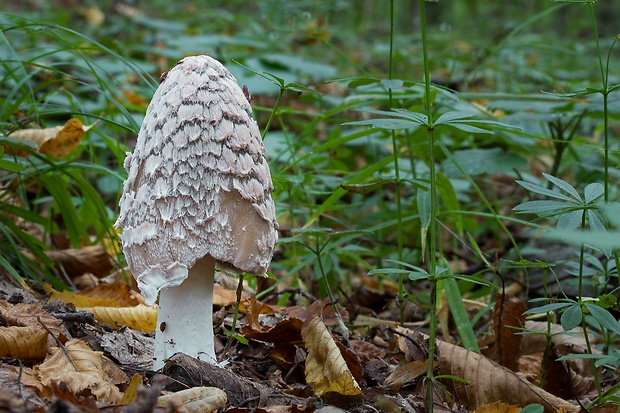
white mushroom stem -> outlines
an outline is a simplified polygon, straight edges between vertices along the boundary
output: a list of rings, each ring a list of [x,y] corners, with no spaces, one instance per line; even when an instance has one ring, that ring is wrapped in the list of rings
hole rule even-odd
[[[214,347],[214,336],[212,316],[215,261],[211,256],[207,255],[197,261],[194,266],[189,269],[188,277],[178,286],[161,289],[159,300],[159,305],[154,354],[154,370],[158,370],[164,366],[165,360],[174,354],[180,352],[210,363],[215,364],[216,358]]]

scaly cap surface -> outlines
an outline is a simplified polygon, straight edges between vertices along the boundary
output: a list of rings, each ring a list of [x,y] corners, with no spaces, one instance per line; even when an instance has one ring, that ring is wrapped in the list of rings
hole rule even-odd
[[[134,152],[126,156],[125,167],[128,172],[120,202],[120,214],[115,226],[123,228],[122,244],[127,263],[148,303],[152,304],[161,288],[178,285],[187,277],[188,271],[198,259],[208,254],[229,270],[263,275],[269,266],[277,236],[274,204],[271,195],[273,188],[268,164],[264,156],[265,149],[249,103],[231,73],[216,60],[207,56],[194,56],[183,59],[169,71],[153,96],[141,127]]]

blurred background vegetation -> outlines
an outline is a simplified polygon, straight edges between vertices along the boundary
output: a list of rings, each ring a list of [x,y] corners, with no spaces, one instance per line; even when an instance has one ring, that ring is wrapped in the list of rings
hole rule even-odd
[[[395,0],[393,57],[390,61],[390,2],[385,0],[211,1],[119,1],[115,2],[7,0],[0,16],[1,95],[0,130],[5,137],[22,128],[57,126],[73,116],[94,127],[76,151],[58,160],[36,154],[27,159],[3,155],[26,170],[3,175],[3,267],[13,274],[59,282],[59,272],[42,251],[102,243],[121,263],[113,227],[124,172],[122,165],[125,151],[132,149],[139,126],[160,74],[185,55],[208,54],[222,61],[255,97],[254,106],[261,130],[274,118],[265,141],[276,187],[283,241],[273,265],[277,272],[311,283],[326,276],[334,286],[403,253],[408,262],[423,262],[416,185],[402,188],[404,210],[397,212],[391,149],[386,132],[342,125],[368,116],[354,109],[422,108],[423,61],[417,3]],[[431,96],[438,115],[450,109],[473,111],[484,119],[499,119],[523,131],[497,130],[495,135],[460,132],[443,133],[440,140],[467,166],[464,177],[442,154],[437,158],[451,188],[442,198],[443,223],[461,236],[467,231],[489,250],[500,249],[507,237],[493,220],[474,217],[492,205],[496,212],[511,217],[510,209],[526,197],[513,180],[520,177],[541,178],[541,171],[569,177],[576,186],[602,179],[601,152],[602,105],[600,97],[566,100],[540,93],[581,89],[601,84],[595,33],[605,55],[612,44],[620,9],[611,2],[599,2],[594,9],[597,27],[593,27],[589,6],[549,2],[452,1],[427,2],[430,64],[433,83],[459,93],[457,102],[449,91]],[[401,177],[415,183],[428,172],[426,137],[422,131],[400,131],[397,140],[402,152]],[[460,239],[446,236],[443,254],[456,262],[454,270],[474,270],[477,260]],[[23,222],[9,219],[9,215],[40,226],[46,236],[64,234],[56,244],[24,230]],[[295,228],[317,226],[365,233],[334,236],[328,232],[296,233]],[[405,217],[405,246],[397,246],[397,216]],[[405,81],[392,97],[384,85],[391,69],[391,78]],[[379,190],[340,187],[380,181]],[[617,81],[618,59],[610,59],[610,83]],[[620,113],[618,99],[609,99],[610,113],[615,120]],[[319,267],[316,260],[319,252],[329,258]],[[454,206],[474,215],[453,214]],[[484,193],[477,192],[471,182],[479,182]],[[34,254],[26,257],[19,252],[25,247]],[[618,163],[616,152],[612,152],[612,165]]]

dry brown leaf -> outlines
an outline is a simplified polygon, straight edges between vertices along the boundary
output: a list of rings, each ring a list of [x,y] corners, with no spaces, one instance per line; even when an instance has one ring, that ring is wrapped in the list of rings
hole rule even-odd
[[[528,320],[525,324],[525,330],[536,332],[541,334],[523,334],[521,349],[522,354],[527,354],[540,353],[544,352],[546,345],[546,338],[544,334],[546,334],[548,326],[547,322],[531,321]],[[572,330],[565,332],[561,325],[552,323],[549,327],[552,335],[551,341],[555,346],[564,345],[568,345],[578,347],[585,351],[587,347],[582,328],[578,327]],[[600,350],[594,348],[591,350],[595,353],[600,354]]]
[[[6,324],[10,326],[31,327],[39,329],[44,325],[54,336],[64,342],[68,339],[66,331],[62,325],[62,320],[56,318],[38,304],[20,303],[13,305],[4,300],[0,300],[0,319]]]
[[[0,357],[12,358],[26,360],[40,360],[44,359],[47,353],[47,344],[48,332],[41,327],[33,326],[23,327],[13,326],[11,327],[0,327]]]
[[[86,342],[76,339],[71,339],[64,346],[51,348],[48,356],[43,363],[35,367],[38,372],[42,384],[49,388],[64,383],[71,392],[77,396],[86,396],[93,395],[100,401],[111,403],[118,403],[121,399],[121,394],[118,388],[112,383],[110,378],[104,369],[104,359],[101,352],[96,352],[91,349]]]
[[[319,397],[328,392],[334,392],[348,396],[354,396],[362,394],[361,389],[353,377],[345,361],[332,336],[319,316],[315,314],[304,323],[301,333],[308,353],[305,365],[306,382],[311,386]]]
[[[106,251],[103,245],[93,245],[75,249],[53,250],[44,253],[55,262],[56,266],[62,268],[63,273],[72,279],[85,273],[92,273],[101,277],[107,275],[112,268],[112,264]]]
[[[517,413],[521,411],[521,407],[499,402],[488,404],[481,406],[472,413]]]
[[[448,384],[458,401],[471,409],[475,409],[485,404],[492,403],[499,401],[524,406],[534,403],[540,404],[545,408],[545,412],[555,412],[562,407],[568,412],[579,412],[579,407],[572,404],[549,393],[530,383],[520,376],[486,357],[475,352],[437,340],[437,346],[440,356],[440,371],[442,375],[453,375],[465,379],[468,384],[451,380]]]
[[[113,284],[104,283],[100,284],[95,287],[79,292],[79,295],[100,299],[106,299],[114,303],[116,307],[130,307],[142,303],[128,284],[121,282],[111,283]]]
[[[427,372],[428,361],[413,361],[400,366],[386,378],[384,385],[388,386],[394,391],[399,391],[401,387],[409,383],[411,383],[419,377]]]
[[[566,356],[574,354],[588,354],[587,346],[582,329],[578,328],[565,333],[562,327],[556,324],[551,324],[549,327],[552,335],[551,339],[551,343],[558,356]],[[586,359],[574,359],[569,361],[572,381],[578,397],[586,394],[594,387],[594,374],[591,368],[590,360]],[[544,351],[546,343],[546,337],[542,334],[524,334],[521,348],[523,354],[537,354],[538,359],[542,361],[542,355]],[[547,333],[547,322],[541,322],[527,321],[525,326],[527,330],[543,333]],[[599,355],[601,351],[592,345],[592,352]]]
[[[289,318],[281,320],[272,326],[267,326],[261,325],[261,330],[259,331],[252,330],[248,325],[243,326],[240,331],[243,336],[249,339],[253,339],[265,342],[280,343],[299,343],[303,341],[302,338],[301,333],[304,322],[302,320],[295,318]]]
[[[128,284],[122,282],[118,282],[113,284],[100,284],[95,287],[75,293],[64,291],[61,292],[53,290],[50,286],[45,287],[46,292],[51,293],[50,302],[61,300],[65,302],[74,304],[78,308],[82,308],[98,306],[109,307],[129,307],[136,306],[142,302],[135,297]]]
[[[526,317],[523,313],[528,310],[526,304],[516,297],[509,295],[503,295],[498,293],[496,297],[495,306],[493,312],[493,320],[495,335],[495,341],[491,358],[499,364],[513,371],[518,371],[522,335],[518,334],[524,326]]]
[[[217,411],[220,408],[225,406],[227,402],[227,395],[223,390],[213,387],[195,387],[183,391],[159,397],[157,402],[157,406],[165,408],[171,406],[183,413],[208,413]]]
[[[338,320],[334,313],[334,307],[325,300],[316,300],[309,306],[297,306],[287,307],[285,310],[286,316],[291,317],[298,318],[305,321],[316,314],[320,314],[323,322],[327,326],[332,326],[339,325]],[[338,309],[344,322],[349,322],[349,312],[343,307],[338,304]]]
[[[236,290],[232,290],[224,287],[218,283],[214,283],[213,304],[220,307],[232,304],[236,304],[237,298],[237,294]],[[245,309],[243,305],[245,300],[249,298],[248,294],[244,290],[242,293],[242,298],[240,306],[240,311],[245,312]]]
[[[63,125],[52,128],[40,129],[24,129],[13,132],[8,137],[27,141],[37,145],[37,149],[40,153],[47,154],[57,157],[66,155],[78,147],[85,134],[93,125],[86,127],[77,119],[72,118]],[[20,152],[15,155],[26,156],[25,152]],[[7,153],[11,152],[7,149]]]
[[[98,322],[107,324],[116,329],[126,326],[135,330],[146,332],[152,332],[156,330],[157,314],[157,309],[143,304],[132,307],[84,307],[84,309],[92,312]]]
[[[421,333],[398,326],[395,330],[402,334],[396,335],[396,344],[398,348],[404,355],[406,361],[423,361],[428,359],[428,342]]]

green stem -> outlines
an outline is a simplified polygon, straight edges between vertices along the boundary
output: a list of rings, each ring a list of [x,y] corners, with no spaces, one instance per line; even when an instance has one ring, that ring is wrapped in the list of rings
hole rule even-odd
[[[286,89],[284,88],[280,88],[280,91],[278,95],[276,103],[272,111],[265,127],[262,134],[261,138],[264,140],[270,128],[270,126],[275,116],[281,100],[284,93]]]
[[[396,131],[392,130],[391,135],[393,154],[393,161],[395,173],[395,177],[397,212],[397,232],[398,254],[398,261],[402,263],[403,257],[403,236],[402,213],[401,184],[399,162],[399,152]],[[388,75],[388,79],[392,81],[393,75],[393,47],[394,25],[394,0],[390,0],[390,26]],[[402,325],[404,322],[405,297],[404,286],[404,275],[400,274],[398,282],[399,294],[398,293],[399,307],[399,320]],[[392,108],[393,102],[393,91],[392,93],[391,83],[388,89],[389,107]]]
[[[331,288],[327,279],[327,275],[324,269],[322,262],[321,255],[323,250],[327,245],[328,241],[319,248],[320,240],[318,235],[315,239],[316,243],[316,250],[312,250],[316,255],[324,286],[327,292],[333,308],[334,313],[338,321],[341,331],[343,338],[344,344],[348,346],[349,338],[349,331],[345,324],[341,314],[338,308],[338,303],[332,292]]]
[[[431,100],[430,66],[429,64],[424,0],[420,0],[419,4],[424,68],[425,94],[425,106],[428,123],[427,129],[428,133],[428,148],[430,179],[431,202],[429,234],[429,269],[430,295],[429,318],[429,333],[428,366],[426,380],[427,385],[425,399],[426,412],[433,413],[433,408],[435,341],[437,322],[437,296],[436,251],[437,247],[436,242],[436,220],[438,200],[437,199],[436,178],[433,121],[431,106]]]

